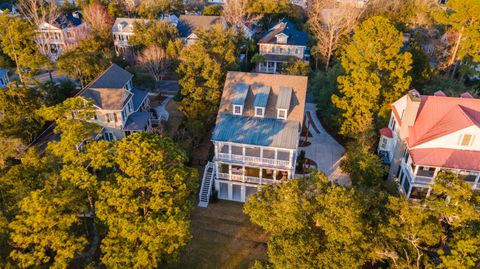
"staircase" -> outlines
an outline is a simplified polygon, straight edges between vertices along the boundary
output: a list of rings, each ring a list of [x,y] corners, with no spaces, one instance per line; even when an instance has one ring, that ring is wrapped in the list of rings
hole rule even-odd
[[[214,163],[210,162],[209,161],[205,168],[202,180],[202,182],[199,195],[199,202],[198,206],[201,207],[207,207],[208,205],[212,187],[215,177],[215,167]]]

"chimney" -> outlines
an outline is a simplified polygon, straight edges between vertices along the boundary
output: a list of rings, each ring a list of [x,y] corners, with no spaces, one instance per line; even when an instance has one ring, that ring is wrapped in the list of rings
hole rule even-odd
[[[409,92],[407,96],[407,101],[406,105],[405,110],[403,113],[400,129],[400,136],[401,140],[402,140],[406,139],[409,135],[409,127],[414,125],[416,120],[421,101],[421,97],[419,93],[414,89],[410,91]]]
[[[473,97],[469,92],[465,92],[461,94],[460,97],[463,98],[473,98]]]
[[[436,91],[434,94],[434,96],[439,96],[446,97],[446,95],[443,91],[439,90],[440,91]]]

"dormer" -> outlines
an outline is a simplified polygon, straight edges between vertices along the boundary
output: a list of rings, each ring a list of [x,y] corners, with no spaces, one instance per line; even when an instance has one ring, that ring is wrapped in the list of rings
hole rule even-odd
[[[247,84],[241,83],[237,83],[235,86],[235,92],[232,98],[232,114],[237,115],[241,115],[243,114],[243,110],[248,92],[249,87]]]
[[[280,90],[277,100],[276,106],[277,112],[277,118],[280,119],[286,120],[288,117],[288,112],[290,108],[290,106],[292,94],[293,89],[288,87],[281,87]]]
[[[263,117],[265,116],[265,112],[269,97],[271,89],[270,87],[264,86],[260,86],[262,87],[258,88],[255,96],[254,105],[255,113],[255,117]]]
[[[280,34],[275,35],[276,39],[276,42],[280,44],[287,44],[288,39],[288,35],[287,35],[283,33],[278,33]]]

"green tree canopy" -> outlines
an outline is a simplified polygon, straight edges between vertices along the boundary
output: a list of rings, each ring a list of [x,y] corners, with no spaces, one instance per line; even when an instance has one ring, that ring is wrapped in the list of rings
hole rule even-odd
[[[176,27],[171,24],[164,21],[160,21],[154,20],[147,23],[143,22],[136,22],[134,25],[134,35],[129,38],[129,44],[133,45],[139,49],[156,45],[164,49],[167,49],[169,42],[173,42],[177,38],[178,34]]]
[[[196,181],[198,176],[195,170],[188,168],[184,165],[187,159],[186,154],[175,146],[171,139],[161,137],[147,133],[137,133],[118,142],[113,153],[116,168],[113,179],[103,183],[100,192],[100,200],[97,204],[97,215],[108,227],[107,235],[102,241],[102,262],[109,268],[129,267],[140,268],[156,268],[161,263],[176,257],[180,248],[186,245],[190,238],[189,229],[189,214],[193,206],[193,194],[196,189]]]
[[[408,74],[412,62],[410,53],[401,53],[402,41],[402,36],[386,18],[380,17],[372,17],[356,27],[352,42],[344,47],[341,56],[341,63],[346,74],[338,78],[340,94],[332,96],[332,103],[341,110],[342,122],[340,133],[347,136],[354,137],[358,134],[372,129],[374,118],[378,117],[382,125],[389,116],[389,105],[403,94],[410,85],[411,79]]]
[[[210,5],[206,7],[205,8],[203,11],[203,15],[208,16],[220,16],[222,12],[222,6],[220,5]]]
[[[269,262],[273,268],[361,268],[367,259],[368,251],[370,247],[367,240],[368,230],[362,218],[361,205],[357,203],[354,191],[346,188],[329,183],[325,175],[316,172],[310,178],[299,180],[292,180],[280,185],[268,185],[262,188],[261,191],[250,197],[244,207],[244,212],[250,216],[252,222],[257,224],[272,234],[268,244],[268,252]]]

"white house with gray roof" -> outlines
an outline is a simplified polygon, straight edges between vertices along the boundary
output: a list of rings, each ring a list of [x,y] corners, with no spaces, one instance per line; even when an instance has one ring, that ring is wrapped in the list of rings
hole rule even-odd
[[[210,193],[210,187],[213,183],[220,199],[245,202],[248,196],[258,191],[262,185],[280,183],[294,178],[299,140],[304,117],[304,109],[307,85],[307,77],[297,76],[235,72],[228,72],[214,131],[211,140],[214,144],[215,152],[213,162],[208,164],[205,170],[200,197],[200,206],[207,206]]]
[[[132,81],[133,75],[117,65],[113,64],[86,87],[80,94],[81,97],[92,100],[94,105],[97,109],[96,113],[92,121],[103,127],[103,138],[110,141],[118,140],[135,132],[151,130],[151,122],[152,116],[149,111],[149,101],[147,92],[134,88]]]

